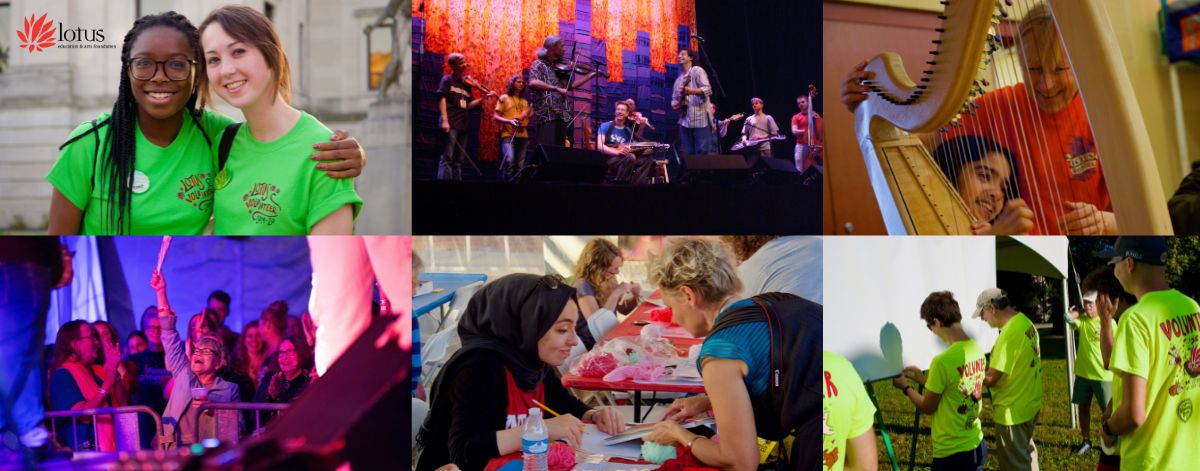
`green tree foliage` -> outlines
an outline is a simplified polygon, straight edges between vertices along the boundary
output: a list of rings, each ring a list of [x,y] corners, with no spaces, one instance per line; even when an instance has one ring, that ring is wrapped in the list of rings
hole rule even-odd
[[[1200,237],[1194,236],[1169,237],[1168,244],[1167,279],[1169,284],[1176,289],[1195,299],[1200,292]]]

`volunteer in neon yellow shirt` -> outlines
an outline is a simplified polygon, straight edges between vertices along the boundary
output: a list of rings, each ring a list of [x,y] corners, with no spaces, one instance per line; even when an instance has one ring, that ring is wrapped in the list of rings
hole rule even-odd
[[[1041,370],[1039,337],[1035,326],[1025,315],[1015,310],[1006,293],[998,288],[989,288],[979,294],[973,317],[982,319],[992,327],[1001,330],[993,347],[984,385],[992,389],[997,453],[1001,470],[1039,470],[1036,447],[1032,437],[1042,402]]]
[[[1109,371],[1110,362],[1117,324],[1127,309],[1137,303],[1137,298],[1125,291],[1120,282],[1113,273],[1113,267],[1105,265],[1095,269],[1084,278],[1082,288],[1085,293],[1095,292],[1095,311],[1100,320],[1099,327],[1099,341],[1100,357],[1105,371]],[[1100,452],[1097,462],[1097,471],[1104,471],[1120,469],[1120,457],[1110,442],[1106,447],[1098,447]],[[1112,375],[1112,396],[1110,401],[1104,404],[1105,414],[1101,420],[1107,420],[1110,414],[1120,403],[1121,386],[1119,380],[1119,375]]]
[[[1106,322],[1098,316],[1095,302],[1098,295],[1096,291],[1087,291],[1082,298],[1084,309],[1083,313],[1072,312],[1063,316],[1067,324],[1075,329],[1078,335],[1078,347],[1076,352],[1074,385],[1071,402],[1079,407],[1081,443],[1071,450],[1076,455],[1082,455],[1092,447],[1091,438],[1091,404],[1093,396],[1105,414],[1112,395],[1112,373],[1106,368],[1100,344],[1102,323],[1108,322],[1110,335],[1115,326],[1111,316]],[[1110,271],[1111,267],[1102,267]]]
[[[213,10],[199,27],[209,81],[219,97],[243,111],[247,121],[237,132],[226,164],[214,178],[216,189],[214,216],[216,234],[256,235],[347,235],[353,232],[353,222],[362,204],[350,181],[323,182],[318,173],[308,168],[308,160],[319,135],[329,131],[313,117],[291,106],[291,88],[290,69],[278,35],[269,19],[260,12],[246,6],[226,6]]]
[[[906,367],[903,374],[892,381],[922,413],[932,414],[933,470],[982,470],[986,460],[987,450],[979,417],[982,406],[982,391],[986,370],[986,360],[980,348],[963,330],[960,323],[962,318],[958,303],[950,291],[933,292],[925,299],[920,309],[922,318],[931,332],[950,346],[932,360],[927,378],[916,365]],[[907,374],[916,382],[927,386],[923,395],[908,384]]]
[[[868,396],[862,380],[851,363],[838,354],[823,350],[823,469],[831,471],[856,470],[876,470],[878,462],[873,423],[876,409]]]
[[[60,157],[46,177],[53,187],[48,232],[52,234],[201,234],[212,214],[213,187],[212,178],[215,173],[209,151],[223,128],[233,120],[204,108],[207,82],[197,30],[184,16],[171,12],[139,17],[126,37],[121,56],[121,82],[112,111],[80,125],[61,148]],[[328,174],[337,177],[357,176],[362,166],[361,149],[353,139],[320,143],[321,151],[314,159],[337,161],[316,166],[339,172]]]
[[[1122,386],[1121,399],[1112,418],[1102,424],[1102,437],[1108,444],[1118,435],[1122,469],[1193,469],[1200,460],[1200,447],[1195,446],[1200,434],[1200,421],[1193,421],[1194,409],[1200,400],[1200,350],[1196,349],[1200,334],[1200,306],[1194,300],[1171,288],[1167,283],[1165,273],[1167,245],[1164,237],[1120,237],[1110,253],[1115,275],[1126,290],[1138,298],[1138,303],[1128,308],[1118,323],[1110,365]]]

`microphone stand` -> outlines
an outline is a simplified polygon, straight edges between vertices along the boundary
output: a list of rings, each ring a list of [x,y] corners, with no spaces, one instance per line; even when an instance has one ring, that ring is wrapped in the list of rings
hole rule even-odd
[[[698,35],[694,35],[697,39],[700,54],[704,62],[709,65],[712,73],[713,80],[713,84],[718,91],[723,99],[726,95],[721,84],[718,73],[715,66],[710,59],[706,51],[705,40]]]

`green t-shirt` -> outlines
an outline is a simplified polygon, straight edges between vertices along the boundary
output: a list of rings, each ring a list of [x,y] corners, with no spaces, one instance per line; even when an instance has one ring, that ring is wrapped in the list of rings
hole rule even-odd
[[[1111,372],[1104,368],[1102,354],[1100,347],[1100,334],[1101,320],[1099,316],[1093,317],[1081,315],[1074,324],[1079,339],[1075,367],[1075,376],[1098,381],[1112,381],[1113,376]],[[1110,320],[1114,333],[1116,323]]]
[[[217,190],[214,208],[214,232],[218,235],[302,235],[310,233],[315,224],[346,204],[352,204],[356,217],[362,204],[351,179],[333,179],[317,168],[310,159],[315,143],[328,141],[333,132],[308,113],[302,112],[300,119],[287,134],[271,142],[260,142],[253,137],[247,125],[241,126],[233,141],[226,167],[229,176],[227,185]],[[212,155],[215,163],[218,154],[215,145]]]
[[[986,372],[986,358],[974,340],[954,342],[947,350],[934,358],[926,382],[926,388],[930,391],[940,394],[941,398],[932,420],[933,457],[940,458],[975,449],[983,439],[982,425],[979,416],[982,406],[982,390]]]
[[[873,424],[875,407],[870,400],[860,376],[850,362],[841,356],[825,350],[823,356],[824,379],[823,412],[823,461],[825,470],[842,471],[846,456],[846,441],[867,432]]]
[[[1043,396],[1041,373],[1039,338],[1036,328],[1028,318],[1021,313],[1017,313],[1001,329],[992,351],[990,367],[1005,374],[992,389],[995,422],[1002,425],[1016,425],[1024,423],[1034,418],[1040,409]]]
[[[1130,469],[1194,469],[1200,461],[1200,448],[1194,445],[1195,438],[1200,436],[1200,418],[1193,416],[1200,399],[1200,379],[1189,376],[1185,368],[1186,363],[1200,363],[1200,304],[1175,290],[1148,292],[1120,318],[1110,364],[1114,372],[1121,372],[1146,379],[1146,414],[1144,423],[1133,433],[1121,436],[1119,440],[1122,468],[1131,463]]]
[[[185,116],[179,133],[168,147],[159,147],[145,138],[139,127],[135,126],[134,184],[130,202],[130,211],[126,218],[130,235],[197,235],[202,233],[212,214],[214,169],[209,143],[192,118]],[[108,221],[111,204],[107,195],[108,176],[104,173],[104,159],[98,157],[107,155],[109,147],[108,135],[109,124],[97,128],[96,132],[78,139],[65,147],[45,179],[84,213],[80,229],[82,234],[100,235],[117,233],[116,221]],[[222,129],[234,121],[217,113],[204,110],[200,120],[201,126],[215,145]],[[93,128],[92,120],[77,127],[71,134],[71,139]],[[99,116],[94,122],[99,123],[109,117],[107,113]]]

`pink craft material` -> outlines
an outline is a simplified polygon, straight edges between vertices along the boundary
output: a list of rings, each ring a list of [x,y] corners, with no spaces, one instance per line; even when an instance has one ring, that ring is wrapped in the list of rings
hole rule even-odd
[[[650,320],[653,322],[664,323],[674,326],[679,324],[674,323],[673,318],[673,311],[669,308],[652,309],[649,313]]]
[[[548,468],[552,471],[563,471],[573,469],[576,463],[575,458],[575,452],[571,446],[563,442],[555,441],[552,442],[548,452]]]
[[[578,366],[578,374],[585,377],[602,378],[618,366],[616,358],[612,353],[606,352],[593,355],[589,355],[581,360]]]
[[[657,381],[663,378],[666,374],[666,369],[662,365],[651,362],[646,362],[642,364],[618,367],[603,377],[603,381],[608,382],[617,382],[629,379],[639,381]]]

